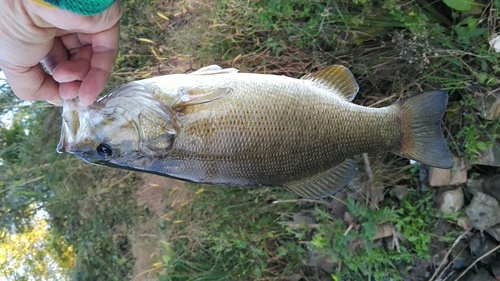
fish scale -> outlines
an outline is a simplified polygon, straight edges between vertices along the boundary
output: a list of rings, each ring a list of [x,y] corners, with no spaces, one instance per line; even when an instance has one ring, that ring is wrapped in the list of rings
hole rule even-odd
[[[233,184],[226,179],[236,176],[248,179],[247,184],[275,185],[287,180],[293,180],[322,171],[342,162],[346,158],[364,151],[393,150],[400,140],[398,124],[394,121],[397,117],[395,110],[379,109],[370,109],[368,113],[365,107],[360,107],[338,98],[325,99],[321,92],[310,91],[310,88],[300,89],[300,84],[290,92],[302,92],[303,98],[319,100],[310,104],[305,104],[293,96],[280,94],[273,88],[264,88],[270,83],[264,83],[262,87],[246,87],[245,83],[240,81],[240,91],[230,94],[226,98],[207,103],[191,106],[184,119],[181,128],[170,152],[180,158],[191,158],[185,164],[185,171],[195,166],[197,171],[207,170],[203,173],[190,172],[190,175],[203,174],[204,178],[190,178],[194,181],[205,181],[223,184]],[[361,114],[367,120],[365,124],[375,125],[380,130],[374,130],[356,122]],[[366,132],[365,138],[359,138],[359,131]],[[201,134],[204,142],[198,142]],[[210,134],[205,133],[212,127]],[[323,128],[318,130],[312,127]],[[392,119],[387,117],[393,115]]]
[[[298,79],[272,75],[239,73],[234,69],[223,69],[217,66],[209,66],[189,74],[166,75],[132,82],[119,87],[90,106],[83,105],[77,100],[65,101],[63,105],[63,126],[58,151],[72,153],[92,163],[158,174],[194,182],[234,186],[280,186],[306,198],[318,198],[334,194],[343,188],[354,175],[357,169],[356,163],[350,158],[364,152],[388,151],[441,168],[451,168],[454,164],[440,128],[440,122],[446,108],[447,93],[439,90],[423,93],[405,101],[381,108],[364,107],[351,102],[359,89],[349,69],[336,65]]]

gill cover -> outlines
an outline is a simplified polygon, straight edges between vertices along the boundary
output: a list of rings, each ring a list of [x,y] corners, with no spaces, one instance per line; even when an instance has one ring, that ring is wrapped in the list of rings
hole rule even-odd
[[[164,154],[171,144],[176,133],[175,125],[176,121],[171,111],[167,108],[151,94],[151,91],[140,84],[132,82],[119,87],[89,106],[83,105],[78,99],[63,102],[63,118],[60,142],[57,148],[57,152],[68,152],[76,155],[88,162],[103,164],[105,160],[115,164],[127,166],[135,166],[134,161],[141,158],[140,165],[147,165],[144,160]]]

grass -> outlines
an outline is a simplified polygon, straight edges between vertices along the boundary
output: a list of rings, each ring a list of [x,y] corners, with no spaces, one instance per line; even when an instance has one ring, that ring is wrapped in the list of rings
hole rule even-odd
[[[72,278],[78,280],[298,280],[390,280],[425,277],[433,255],[451,242],[456,230],[448,225],[457,218],[442,218],[435,215],[434,193],[420,179],[423,169],[391,154],[369,155],[373,174],[364,172],[362,159],[358,159],[360,170],[349,197],[326,201],[299,200],[283,190],[266,188],[250,189],[213,187],[188,184],[185,190],[170,193],[163,209],[154,210],[137,200],[141,180],[139,174],[92,166],[72,157],[53,153],[59,129],[58,110],[43,107],[36,110],[37,117],[19,117],[19,128],[1,131],[3,143],[0,152],[7,172],[0,174],[2,227],[22,226],[28,216],[26,207],[37,201],[49,212],[54,235],[72,246],[76,257]],[[495,11],[500,10],[498,0],[480,6],[481,14],[469,14],[449,7],[443,2],[383,0],[375,1],[258,1],[216,0],[210,1],[131,1],[122,1],[124,12],[121,22],[121,46],[110,88],[126,82],[162,74],[187,72],[214,63],[246,71],[298,77],[337,62],[351,69],[361,87],[355,103],[380,107],[425,90],[439,88],[449,91],[450,101],[444,124],[446,136],[454,154],[465,157],[473,163],[499,136],[499,122],[482,119],[475,108],[476,96],[489,94],[499,85],[500,57],[487,46],[487,39],[495,30]],[[145,259],[152,261],[148,269],[137,272],[138,256],[133,256],[132,250],[143,236],[153,251]],[[396,186],[407,186],[411,194],[401,201],[389,190]],[[390,228],[392,234],[381,237],[379,231]],[[24,126],[30,126],[30,134],[23,137]],[[441,232],[443,223],[450,230],[448,235]],[[4,96],[0,96],[2,104],[10,104]]]
[[[295,207],[291,205],[276,205],[272,203],[280,194],[286,196],[283,191],[277,193],[267,189],[244,189],[228,190],[215,187],[206,187],[176,218],[178,223],[167,228],[170,232],[168,247],[164,249],[165,255],[169,256],[167,264],[163,258],[165,270],[160,276],[160,280],[243,280],[251,277],[260,278],[280,275],[287,276],[298,270],[297,266],[301,264],[301,251],[290,251],[287,247],[293,241],[292,237],[279,223],[283,216],[287,216]],[[279,268],[278,272],[274,271]]]
[[[480,85],[485,92],[498,83],[498,57],[489,51],[484,43],[491,26],[479,25],[480,18],[460,16],[458,12],[442,13],[447,7],[421,2],[407,4],[397,1],[380,1],[376,3],[358,1],[350,4],[330,1],[317,2],[301,1],[275,3],[271,1],[218,1],[206,5],[203,15],[210,14],[209,19],[197,15],[193,6],[192,18],[181,30],[194,30],[195,40],[186,39],[172,32],[175,42],[192,42],[187,56],[191,59],[190,65],[204,65],[206,60],[218,62],[224,66],[235,66],[244,70],[297,76],[335,62],[347,65],[355,74],[361,86],[361,103],[382,105],[391,103],[409,93],[437,87],[450,91],[451,107],[458,103],[458,112],[469,111],[474,114],[471,106],[464,103],[470,96],[468,91],[471,84]],[[189,279],[196,280],[290,278],[296,274],[309,278],[319,278],[319,273],[306,264],[312,249],[320,249],[335,261],[339,261],[330,277],[334,279],[379,280],[403,278],[412,271],[400,268],[400,264],[412,265],[419,259],[430,260],[430,243],[440,238],[435,236],[437,222],[430,192],[422,198],[413,196],[400,203],[388,195],[381,204],[381,209],[373,214],[365,205],[349,202],[349,209],[355,213],[360,228],[343,237],[348,225],[329,215],[330,209],[321,204],[295,205],[280,215],[268,216],[274,212],[281,213],[276,205],[267,206],[251,191],[236,191],[224,189],[211,194],[207,202],[200,197],[192,203],[198,212],[184,212],[168,245],[168,260],[161,278],[178,280]],[[487,120],[465,120],[467,126],[460,126],[466,133],[460,133],[453,123],[447,125],[455,154],[470,157],[482,150],[496,138],[498,125]],[[399,252],[382,248],[371,240],[377,227],[389,222],[406,238]],[[313,229],[288,227],[295,213],[309,210],[319,227]],[[413,188],[419,186],[418,178],[382,179],[386,186],[397,184],[412,184]],[[344,251],[346,245],[362,240],[367,250]],[[409,169],[394,168],[382,169],[381,175],[392,169],[408,176]],[[269,261],[273,261],[275,256],[281,267],[270,266]],[[246,206],[246,210],[240,213],[236,206]],[[294,259],[282,263],[283,255]],[[177,243],[176,234],[186,240]],[[481,66],[482,72],[476,72],[477,66]],[[209,27],[200,31],[200,25]]]

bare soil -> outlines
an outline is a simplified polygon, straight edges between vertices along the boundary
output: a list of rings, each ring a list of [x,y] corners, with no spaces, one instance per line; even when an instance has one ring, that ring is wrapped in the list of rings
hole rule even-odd
[[[174,213],[182,206],[191,201],[190,192],[186,191],[183,182],[173,179],[150,174],[143,173],[139,175],[143,182],[137,190],[136,197],[138,203],[151,211],[151,215],[142,219],[132,233],[129,238],[131,242],[132,252],[136,262],[132,275],[132,280],[139,280],[143,281],[150,280],[155,280],[156,272],[162,268],[154,267],[155,262],[161,261],[161,241],[166,241],[168,236],[168,231],[160,231],[157,226],[167,220],[173,220]]]

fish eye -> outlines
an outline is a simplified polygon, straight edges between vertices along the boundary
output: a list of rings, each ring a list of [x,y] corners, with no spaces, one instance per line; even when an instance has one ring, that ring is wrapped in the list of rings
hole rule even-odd
[[[97,146],[96,151],[98,156],[105,160],[107,160],[111,158],[113,154],[113,150],[112,150],[111,146],[105,143],[102,143]]]

